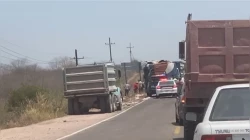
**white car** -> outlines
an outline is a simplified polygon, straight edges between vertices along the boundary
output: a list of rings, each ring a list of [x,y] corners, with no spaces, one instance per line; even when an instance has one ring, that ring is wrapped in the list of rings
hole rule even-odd
[[[197,125],[194,134],[194,140],[250,140],[250,93],[249,84],[233,84],[235,85],[230,85],[218,87],[215,91],[211,99],[206,111],[202,122]],[[197,117],[195,113],[190,112],[186,114],[186,120],[192,121],[196,121]]]
[[[163,79],[159,81],[156,87],[156,96],[157,98],[162,95],[171,96],[176,96],[177,94],[177,86],[174,80],[171,80]]]

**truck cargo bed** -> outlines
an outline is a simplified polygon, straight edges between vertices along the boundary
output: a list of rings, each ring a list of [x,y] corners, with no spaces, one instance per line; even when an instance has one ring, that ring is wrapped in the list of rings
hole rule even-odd
[[[250,49],[249,45],[250,33],[250,24],[249,20],[220,20],[202,21],[198,21],[190,20],[187,24],[187,36],[186,40],[187,50],[187,56],[186,58],[187,62],[186,79],[191,80],[191,82],[239,82],[248,81],[250,69]]]
[[[80,95],[82,96],[87,95],[108,94],[108,93],[116,90],[118,88],[115,86],[116,78],[115,80],[116,74],[114,69],[114,65],[108,64],[103,64],[98,65],[90,65],[75,67],[69,68],[65,68],[63,72],[64,74],[64,94],[65,96],[76,95]]]

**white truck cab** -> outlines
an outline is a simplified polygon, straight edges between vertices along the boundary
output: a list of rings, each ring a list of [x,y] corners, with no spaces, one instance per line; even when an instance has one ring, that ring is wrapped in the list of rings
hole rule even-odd
[[[235,85],[230,85],[218,87],[212,97],[206,111],[202,122],[197,125],[194,134],[194,140],[250,140],[250,93],[249,84],[233,84]],[[195,113],[189,112],[185,115],[187,121],[197,121],[197,116]]]

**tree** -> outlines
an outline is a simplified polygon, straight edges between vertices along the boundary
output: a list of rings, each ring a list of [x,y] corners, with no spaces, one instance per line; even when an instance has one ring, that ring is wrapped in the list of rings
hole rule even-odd
[[[51,69],[60,69],[66,67],[71,67],[75,66],[75,62],[69,57],[57,57],[53,59],[49,64]]]

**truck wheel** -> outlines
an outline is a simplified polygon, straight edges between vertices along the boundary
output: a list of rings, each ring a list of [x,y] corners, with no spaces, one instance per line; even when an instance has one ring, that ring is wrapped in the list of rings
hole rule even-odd
[[[106,111],[107,113],[111,113],[113,110],[112,96],[110,93],[109,96],[106,97]]]
[[[121,111],[122,109],[122,102],[120,102],[118,108],[117,106],[117,110]]]
[[[183,125],[183,119],[179,119],[179,123],[182,127]]]
[[[112,96],[112,110],[113,108],[112,112],[115,112],[117,109],[116,105],[117,101],[116,98],[117,98],[113,93]]]
[[[74,99],[74,115],[79,115],[80,113],[80,104],[77,99]]]
[[[179,120],[177,116],[177,114],[175,114],[176,125],[177,124],[179,124]]]
[[[191,122],[184,120],[184,140],[193,140],[194,133],[196,125],[192,122]]]
[[[89,108],[87,107],[83,107],[83,113],[86,114],[89,112]]]
[[[68,98],[68,115],[74,115],[74,100],[72,98]]]
[[[102,113],[106,113],[106,97],[101,98],[99,99],[100,103],[100,108]]]

